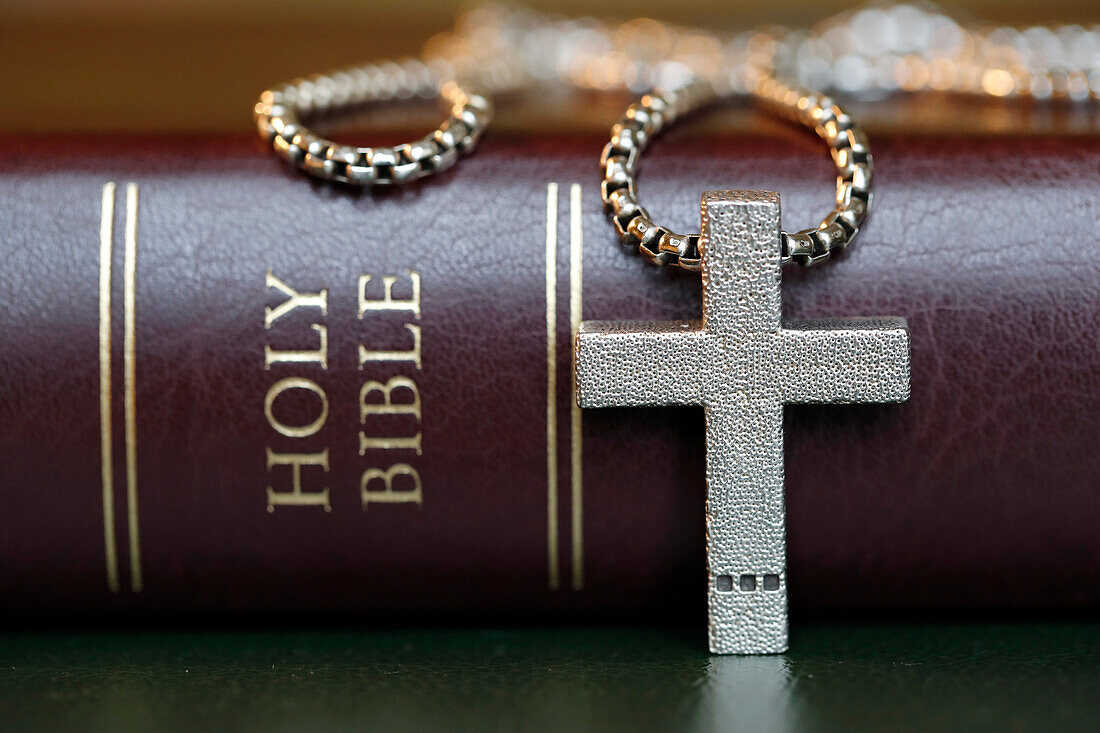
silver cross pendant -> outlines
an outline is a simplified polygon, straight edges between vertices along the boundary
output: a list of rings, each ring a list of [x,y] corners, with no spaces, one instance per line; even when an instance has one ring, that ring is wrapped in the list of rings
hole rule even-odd
[[[708,571],[709,644],[712,653],[745,654],[780,653],[788,647],[782,406],[786,403],[902,402],[909,397],[911,337],[902,318],[867,318],[782,321],[780,207],[778,195],[768,192],[711,191],[702,195],[703,322],[583,322],[575,342],[576,397],[581,407],[664,405],[703,405],[706,425],[706,536]]]

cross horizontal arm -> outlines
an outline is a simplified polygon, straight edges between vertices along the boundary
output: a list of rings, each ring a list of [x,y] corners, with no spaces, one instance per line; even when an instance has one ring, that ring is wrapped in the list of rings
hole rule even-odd
[[[845,403],[868,402],[900,402],[908,399],[910,388],[910,338],[907,324],[903,318],[853,318],[788,321],[780,332],[779,348],[782,365],[785,402],[834,402]]]
[[[708,337],[697,322],[587,322],[580,325],[575,344],[575,365],[577,401],[581,408],[679,404],[702,404],[702,381],[696,378],[707,349]]]

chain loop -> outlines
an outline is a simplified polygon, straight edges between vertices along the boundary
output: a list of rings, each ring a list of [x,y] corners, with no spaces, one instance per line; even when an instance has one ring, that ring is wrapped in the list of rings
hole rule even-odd
[[[646,95],[628,108],[623,119],[612,128],[611,140],[603,150],[600,162],[604,175],[600,191],[607,212],[622,245],[637,249],[648,262],[696,271],[700,270],[699,234],[679,234],[656,223],[638,201],[636,183],[640,155],[658,134],[677,120],[719,99],[710,82],[695,80],[680,88]],[[832,99],[825,95],[787,84],[769,75],[757,82],[753,97],[775,112],[810,129],[828,144],[837,170],[836,206],[817,227],[792,233],[781,231],[784,263],[793,261],[804,266],[817,265],[851,244],[869,213],[872,197],[873,164],[867,137]]]
[[[260,135],[287,163],[317,178],[357,185],[384,185],[405,183],[445,170],[473,149],[491,119],[490,99],[453,81],[444,81],[432,67],[414,58],[399,63],[389,62],[353,67],[300,80],[263,92],[254,108],[254,119]],[[421,139],[393,147],[357,147],[340,144],[314,134],[302,123],[304,118],[371,102],[430,97],[437,95],[449,109],[449,116],[436,130]]]

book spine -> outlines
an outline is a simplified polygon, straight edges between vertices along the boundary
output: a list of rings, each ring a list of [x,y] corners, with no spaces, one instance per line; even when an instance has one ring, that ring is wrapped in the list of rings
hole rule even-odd
[[[398,191],[364,192],[316,184],[284,170],[246,140],[7,143],[0,148],[0,203],[5,259],[0,279],[0,606],[26,610],[508,610],[516,613],[573,609],[659,613],[701,609],[704,597],[702,413],[688,407],[578,411],[572,395],[570,337],[583,319],[698,319],[699,276],[650,267],[617,245],[601,209],[594,168],[599,139],[563,137],[544,140],[492,139],[449,174]],[[1100,454],[1089,446],[1100,406],[1100,259],[1088,256],[1100,193],[1100,138],[876,140],[877,210],[851,253],[821,270],[784,272],[784,308],[789,317],[901,315],[912,329],[912,399],[904,405],[798,406],[787,410],[787,515],[792,605],[797,609],[1087,606],[1099,604]],[[779,190],[787,222],[809,221],[828,199],[830,167],[811,143],[739,138],[718,140],[705,151],[672,141],[652,155],[643,185],[646,205],[678,230],[696,229],[699,195],[710,187]]]

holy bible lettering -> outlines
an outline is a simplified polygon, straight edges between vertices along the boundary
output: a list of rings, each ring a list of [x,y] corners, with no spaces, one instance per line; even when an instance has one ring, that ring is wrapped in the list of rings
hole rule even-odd
[[[329,491],[323,475],[329,471],[329,451],[327,446],[319,450],[277,454],[269,445],[266,449],[266,464],[270,482],[266,490],[268,513],[281,506],[302,506],[321,507],[327,512],[331,511]],[[280,435],[309,443],[323,428],[328,418],[329,404],[326,392],[314,379],[301,375],[280,379],[272,384],[265,397],[264,410],[268,425]],[[267,306],[265,310],[265,332],[270,332],[279,321],[298,309],[315,309],[322,316],[328,316],[328,289],[324,288],[317,292],[299,292],[269,270],[266,274],[266,289],[279,291],[286,298],[275,307]],[[299,350],[276,349],[265,342],[264,367],[268,372],[275,364],[288,363],[315,371],[328,370],[328,332],[326,324],[310,323],[310,330],[317,334],[318,342],[316,348]],[[280,397],[292,390],[305,390],[316,396],[316,415],[312,421],[301,424],[291,425],[277,418],[275,406]],[[272,484],[281,481],[279,490]]]
[[[362,384],[359,396],[360,419],[359,456],[378,456],[385,461],[392,452],[414,452],[417,456],[422,455],[420,423],[421,419],[421,402],[419,389],[412,376],[398,374],[384,381],[369,379]],[[360,481],[360,498],[364,511],[373,503],[414,503],[422,506],[422,482],[417,469],[407,461],[395,460],[385,468],[370,466],[362,473]],[[419,272],[408,270],[406,274],[411,292],[408,298],[394,298],[393,289],[398,280],[397,276],[383,276],[381,297],[370,295],[373,274],[363,274],[358,281],[358,318],[392,318],[396,313],[419,322],[421,315],[421,278]],[[421,350],[421,330],[419,324],[405,321],[402,326],[411,336],[411,347],[404,350],[371,350],[360,342],[358,350],[359,369],[365,373],[383,363],[390,362],[409,366],[418,372],[422,369]],[[402,416],[410,418],[415,430],[414,434],[394,434],[390,431]],[[388,430],[379,430],[375,424],[384,420]]]
[[[289,365],[302,372],[273,381],[264,399],[264,413],[268,426],[279,436],[302,441],[302,451],[280,452],[266,446],[266,463],[270,482],[266,490],[268,512],[280,507],[318,507],[331,512],[330,489],[324,476],[330,471],[330,448],[318,440],[331,410],[328,395],[318,379],[329,370],[328,325],[317,321],[328,316],[328,288],[313,292],[295,288],[270,270],[266,273],[266,289],[278,293],[282,300],[265,308],[265,333],[281,328],[279,338],[302,338],[301,348],[283,348],[264,343],[264,365],[267,372],[277,365]],[[371,369],[393,369],[394,363],[418,372],[422,369],[420,324],[413,322],[401,322],[412,343],[401,349],[392,344],[358,344],[358,369],[365,374],[358,396],[358,456],[367,459],[359,478],[359,498],[364,511],[373,503],[422,505],[423,487],[419,472],[412,463],[412,456],[422,456],[421,394],[413,375],[370,375]],[[357,286],[358,320],[387,319],[399,315],[419,322],[421,280],[418,272],[406,271],[409,297],[394,297],[398,276],[382,276],[380,293],[374,293],[372,274],[360,275]],[[296,390],[310,401],[308,417],[293,421],[279,416],[278,403]],[[282,320],[301,308],[315,317],[306,330]]]

